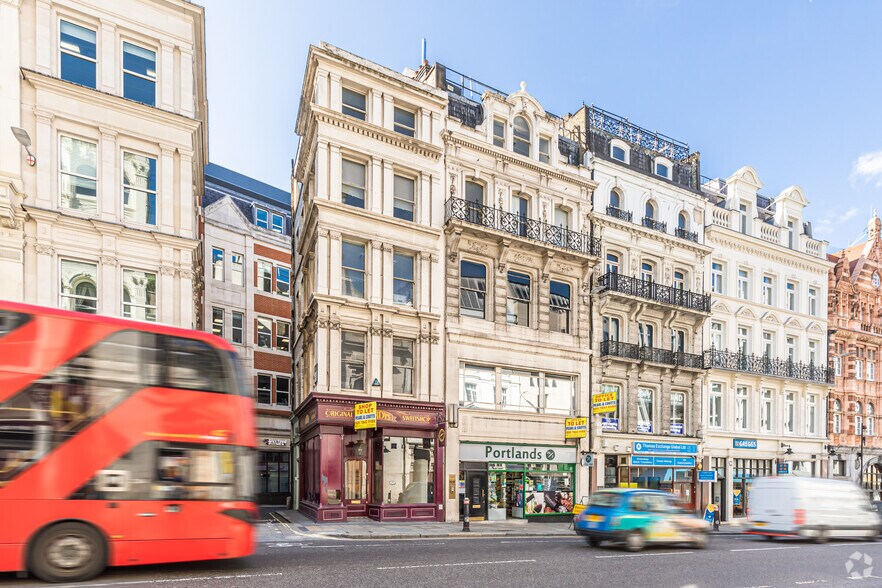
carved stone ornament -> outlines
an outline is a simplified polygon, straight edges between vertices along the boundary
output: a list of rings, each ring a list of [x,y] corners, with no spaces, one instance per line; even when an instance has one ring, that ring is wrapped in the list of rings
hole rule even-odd
[[[450,176],[450,183],[449,192],[451,197],[454,197],[456,194],[456,175],[451,173]]]
[[[559,263],[555,267],[555,271],[559,273],[572,274],[575,270],[575,268],[571,266]]]
[[[487,244],[470,241],[466,245],[466,249],[470,252],[483,255],[486,255],[488,247]]]
[[[319,328],[330,328],[331,324],[329,319],[325,318],[318,318],[315,323],[318,329]]]
[[[99,259],[101,264],[109,266],[114,266],[114,267],[118,265],[118,261],[116,257],[110,256],[101,256]]]
[[[371,326],[369,330],[370,335],[375,336],[382,336],[383,334],[383,330],[381,327],[377,327]]]
[[[179,270],[178,274],[181,279],[186,279],[190,280],[194,279],[195,275],[195,271],[188,269],[183,269]]]
[[[160,274],[166,276],[173,276],[177,273],[176,272],[175,268],[170,266],[161,266],[160,269]]]
[[[525,265],[529,265],[534,262],[533,258],[521,252],[517,252],[512,255],[512,260],[517,263]]]
[[[49,245],[41,244],[36,244],[35,249],[38,254],[45,255],[54,255],[55,251],[53,247]]]

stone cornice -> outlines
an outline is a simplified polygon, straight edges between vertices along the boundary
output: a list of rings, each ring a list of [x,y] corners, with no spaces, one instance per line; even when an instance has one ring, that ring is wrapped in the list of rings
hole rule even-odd
[[[745,237],[739,233],[711,225],[705,227],[705,240],[711,243],[732,249],[748,255],[763,258],[785,266],[804,271],[816,272],[824,275],[826,281],[827,271],[835,265],[824,258],[817,258],[798,251],[785,248],[760,241],[750,237],[743,239],[738,237]],[[777,249],[781,249],[780,253]]]
[[[625,221],[596,212],[592,216],[592,221],[595,226],[602,227],[608,227],[626,231],[633,235],[637,235],[662,242],[672,247],[687,250],[703,257],[707,255],[713,251],[713,247],[684,239],[679,238],[673,235],[652,230],[635,223]],[[605,240],[603,234],[600,238]]]
[[[586,189],[590,195],[597,188],[598,183],[588,178],[560,171],[551,166],[515,154],[486,143],[473,140],[464,135],[449,131],[442,132],[442,138],[446,145],[454,145],[471,149],[485,154],[505,163],[522,167],[541,175],[564,182],[577,184]]]

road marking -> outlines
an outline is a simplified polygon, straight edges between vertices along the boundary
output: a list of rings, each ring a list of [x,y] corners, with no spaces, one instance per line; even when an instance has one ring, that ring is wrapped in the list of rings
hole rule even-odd
[[[860,542],[858,543],[845,543],[829,544],[828,547],[850,547],[859,546],[876,545],[880,544],[876,542]]]
[[[579,539],[570,539],[548,540],[534,540],[526,538],[519,540],[508,540],[500,541],[501,544],[533,543],[542,543],[565,542],[575,543],[582,541]]]
[[[438,564],[413,565],[399,566],[377,567],[376,570],[393,570],[416,569],[427,568],[450,567],[462,566],[483,565],[508,564],[523,563],[534,563],[537,561],[533,559],[527,559],[525,560],[506,560],[492,561],[470,562],[462,562]]]
[[[60,585],[59,588],[93,588],[109,586],[126,586],[148,584],[157,584],[187,582],[210,580],[245,579],[249,578],[270,577],[274,577],[283,576],[283,573],[259,573],[255,574],[243,574],[229,575],[207,576],[195,576],[191,577],[126,581],[84,584],[70,584]]]
[[[681,555],[692,554],[695,552],[687,551],[679,551],[677,552],[649,553],[628,554],[610,555],[605,555],[595,556],[596,559],[613,558],[640,557],[654,557],[670,555]]]
[[[826,580],[812,580],[808,581],[795,581],[794,584],[797,585],[809,585],[819,583],[826,583]]]
[[[778,550],[782,550],[799,549],[799,546],[789,546],[787,547],[777,547],[755,548],[751,548],[731,549],[728,551],[733,552],[746,552],[759,551]]]

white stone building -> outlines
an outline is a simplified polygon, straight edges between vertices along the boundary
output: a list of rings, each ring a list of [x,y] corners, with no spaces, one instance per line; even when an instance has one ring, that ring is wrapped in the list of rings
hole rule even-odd
[[[705,239],[714,248],[706,263],[706,285],[712,296],[712,313],[704,329],[708,375],[704,401],[705,439],[705,469],[717,470],[719,480],[704,498],[722,505],[722,520],[745,515],[750,503],[749,491],[752,478],[788,471],[797,475],[826,476],[826,405],[830,384],[827,357],[827,293],[828,271],[833,264],[826,259],[826,242],[814,239],[804,213],[808,201],[799,186],[788,187],[772,200],[757,193],[763,187],[755,170],[744,166],[724,181],[714,179],[702,186],[709,200],[705,217]]]
[[[0,10],[0,182],[0,297],[44,305],[161,322],[191,328],[198,327],[199,274],[199,200],[207,145],[203,8],[183,0],[126,0],[78,2],[70,0],[2,0]],[[9,131],[12,126],[26,131],[36,163],[29,166],[24,148]]]
[[[204,296],[203,329],[226,339],[235,347],[241,359],[246,380],[251,386],[256,404],[258,449],[255,490],[259,504],[285,505],[290,496],[291,332],[291,223],[290,192],[278,189],[214,164],[205,167],[205,192],[203,198]]]

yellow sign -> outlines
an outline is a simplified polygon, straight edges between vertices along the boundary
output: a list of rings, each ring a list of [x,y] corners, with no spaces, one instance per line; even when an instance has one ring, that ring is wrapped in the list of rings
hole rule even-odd
[[[355,430],[370,429],[377,429],[377,403],[375,402],[368,402],[355,404],[354,409],[354,426]]]
[[[577,503],[573,505],[572,510],[573,514],[575,515],[579,514],[585,510],[586,509],[586,505]]]
[[[600,414],[614,412],[617,410],[618,398],[618,390],[616,387],[608,386],[602,386],[602,392],[592,395],[593,414]]]
[[[578,417],[574,418],[567,418],[565,422],[565,439],[583,438],[587,437],[587,418],[583,417]]]

